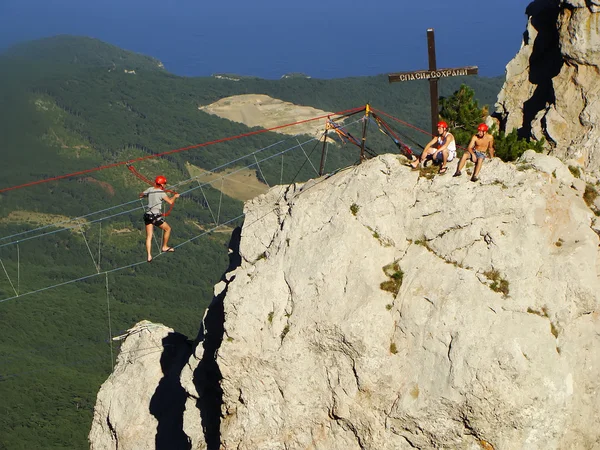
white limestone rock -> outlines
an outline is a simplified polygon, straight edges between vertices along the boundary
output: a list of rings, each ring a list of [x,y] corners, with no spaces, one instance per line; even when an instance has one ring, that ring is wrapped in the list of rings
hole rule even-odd
[[[548,450],[600,448],[600,370],[599,227],[567,167],[554,157],[527,151],[516,165],[495,159],[485,162],[479,183],[470,182],[467,176],[423,176],[402,165],[397,156],[384,155],[329,177],[287,187],[278,186],[247,203],[239,250],[242,262],[215,289],[215,298],[204,319],[199,345],[193,351],[185,338],[162,326],[141,322],[127,334],[115,370],[99,392],[90,439],[92,449],[189,448],[195,450],[244,449],[447,449]],[[394,277],[403,279],[396,294],[380,288]]]
[[[400,165],[396,157],[386,155],[339,174],[285,190],[277,187],[247,204],[241,246],[243,261],[225,295],[225,337],[216,357],[223,377],[223,418],[221,433],[223,449],[338,449],[481,448],[484,442],[496,449],[547,449],[580,448],[600,440],[600,431],[589,422],[600,413],[599,367],[593,346],[599,344],[598,237],[591,228],[592,214],[571,184],[573,176],[556,158],[528,154],[529,167],[521,170],[495,159],[484,166],[480,183],[470,183],[467,178],[437,177],[429,180]],[[403,272],[403,283],[397,296],[381,289],[379,284],[389,279],[382,269],[395,260]]]
[[[142,321],[133,327],[122,337],[123,341],[115,368],[98,393],[91,430],[89,436],[90,450],[142,450],[159,447],[167,442],[177,445],[182,442],[188,442],[189,438],[183,433],[182,416],[185,399],[183,388],[179,385],[179,375],[190,354],[190,349],[186,342],[186,338],[163,325]]]
[[[507,132],[517,129],[524,135],[529,135],[538,140],[545,138],[554,155],[562,159],[575,159],[597,178],[600,174],[600,86],[598,79],[600,68],[600,3],[596,0],[536,0],[527,7],[528,23],[520,51],[507,66],[505,83],[499,95],[495,110]]]

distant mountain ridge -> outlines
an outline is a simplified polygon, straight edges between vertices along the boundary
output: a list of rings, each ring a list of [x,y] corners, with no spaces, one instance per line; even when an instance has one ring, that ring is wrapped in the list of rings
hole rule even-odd
[[[64,64],[73,64],[85,66],[103,67],[127,70],[164,70],[164,65],[158,59],[123,49],[94,38],[82,36],[59,35],[18,44],[10,48],[0,55],[21,60],[31,60],[39,63]]]

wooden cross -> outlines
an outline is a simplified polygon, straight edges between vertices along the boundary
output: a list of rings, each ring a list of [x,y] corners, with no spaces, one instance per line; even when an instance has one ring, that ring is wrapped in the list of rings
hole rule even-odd
[[[441,69],[437,69],[436,60],[434,30],[431,28],[427,30],[429,65],[429,70],[424,70],[394,73],[387,76],[390,83],[418,80],[429,80],[430,88],[431,112],[431,128],[433,136],[437,135],[438,109],[438,79],[446,77],[472,75],[478,74],[478,66],[469,66],[457,68]]]

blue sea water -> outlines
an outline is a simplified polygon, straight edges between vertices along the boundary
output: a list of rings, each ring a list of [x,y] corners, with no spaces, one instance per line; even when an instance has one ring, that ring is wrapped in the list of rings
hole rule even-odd
[[[234,73],[273,79],[291,72],[300,72],[318,78],[335,78],[424,69],[428,68],[426,28],[435,28],[438,68],[477,65],[484,76],[504,75],[505,66],[519,49],[527,18],[524,12],[530,0],[512,0],[504,2],[477,0],[415,2],[402,0],[349,1],[326,3],[314,0],[292,2],[270,0],[206,2],[187,0],[106,0],[99,2],[87,0],[0,0],[0,50],[19,42],[59,34],[84,35],[160,59],[168,70],[181,76],[206,76],[216,73]]]

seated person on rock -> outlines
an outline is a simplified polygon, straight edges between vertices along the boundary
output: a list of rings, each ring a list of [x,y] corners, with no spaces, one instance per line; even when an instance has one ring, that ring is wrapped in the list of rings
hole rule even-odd
[[[478,176],[485,158],[487,157],[488,153],[490,158],[494,158],[494,140],[493,135],[487,133],[488,129],[487,125],[482,123],[478,127],[478,131],[472,138],[464,154],[458,164],[456,172],[453,176],[456,177],[461,175],[461,172],[468,159],[475,163],[475,168],[472,176],[471,181],[478,181]]]
[[[448,130],[448,124],[441,120],[437,125],[438,136],[434,137],[425,147],[419,159],[412,163],[411,164],[414,170],[419,168],[419,164],[423,163],[428,159],[441,162],[441,166],[438,173],[442,175],[447,172],[447,163],[453,160],[456,155],[456,143],[453,136]]]

